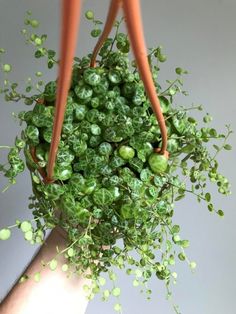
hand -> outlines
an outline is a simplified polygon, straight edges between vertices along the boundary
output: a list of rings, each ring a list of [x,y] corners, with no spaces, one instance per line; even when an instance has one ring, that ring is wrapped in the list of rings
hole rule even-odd
[[[33,278],[35,273],[39,271],[42,267],[41,260],[49,261],[57,254],[56,247],[57,245],[60,251],[66,248],[66,232],[59,227],[55,227],[50,234],[24,273],[30,276],[31,278],[22,283],[17,282],[15,285],[0,305],[0,314],[40,314],[44,312],[45,314],[52,313],[62,314],[66,313],[75,314],[84,314],[88,303],[88,301],[83,290],[83,285],[89,285],[90,281],[87,279],[74,274],[68,279],[65,273],[61,270],[61,266],[66,262],[66,258],[62,255],[59,255],[57,259],[58,263],[56,270],[52,271],[49,267],[44,267],[41,272],[41,278],[39,282],[35,282]]]

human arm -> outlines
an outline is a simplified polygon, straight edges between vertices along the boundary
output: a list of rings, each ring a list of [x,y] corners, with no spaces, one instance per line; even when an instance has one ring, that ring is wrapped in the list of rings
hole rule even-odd
[[[84,314],[88,303],[83,290],[83,285],[88,284],[88,280],[85,279],[74,274],[68,279],[65,273],[61,270],[61,266],[66,262],[66,258],[62,255],[59,255],[57,259],[58,263],[57,269],[53,271],[48,267],[42,267],[41,260],[49,261],[57,254],[56,247],[57,245],[60,251],[66,247],[66,239],[57,227],[52,231],[24,273],[30,276],[31,278],[22,283],[17,282],[0,305],[0,314],[28,314],[55,313],[60,314],[64,313],[77,314]],[[34,274],[40,270],[42,268],[40,281],[36,282],[33,278]]]

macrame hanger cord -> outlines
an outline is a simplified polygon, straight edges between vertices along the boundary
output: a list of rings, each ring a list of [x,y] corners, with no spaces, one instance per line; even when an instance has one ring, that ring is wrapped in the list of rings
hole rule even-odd
[[[112,0],[111,2],[104,29],[94,49],[90,63],[91,67],[95,67],[96,63],[96,59],[97,55],[103,44],[107,38],[112,29],[116,17],[119,9],[122,5],[124,10],[125,20],[133,51],[139,72],[145,88],[147,94],[151,104],[160,128],[161,132],[162,140],[162,144],[161,148],[155,149],[155,152],[165,155],[168,158],[169,155],[167,151],[167,131],[165,121],[161,109],[160,102],[157,95],[156,88],[153,81],[151,72],[147,56],[147,51],[144,38],[141,14],[140,4],[140,0]]]
[[[122,3],[127,27],[133,51],[139,72],[152,107],[157,119],[160,128],[162,139],[162,145],[160,149],[155,150],[156,152],[164,155],[168,158],[169,155],[167,151],[167,130],[164,118],[162,112],[159,99],[158,98],[155,85],[154,84],[148,60],[147,55],[147,51],[143,31],[140,4],[140,0],[124,0]]]
[[[96,67],[96,58],[103,44],[108,37],[112,29],[115,19],[122,4],[122,1],[120,0],[111,0],[110,6],[109,9],[107,16],[106,22],[102,33],[93,51],[90,64],[90,67]]]
[[[62,0],[62,18],[61,41],[60,54],[59,69],[59,73],[57,87],[56,104],[56,108],[54,118],[53,130],[48,162],[47,169],[47,175],[46,182],[48,183],[53,182],[53,172],[61,133],[64,117],[66,107],[67,97],[70,86],[72,69],[76,46],[79,22],[80,18],[81,6],[81,0]]]

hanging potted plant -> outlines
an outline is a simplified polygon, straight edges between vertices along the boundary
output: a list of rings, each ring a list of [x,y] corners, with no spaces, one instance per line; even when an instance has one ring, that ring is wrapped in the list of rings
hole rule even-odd
[[[200,203],[205,203],[209,211],[223,217],[223,210],[214,207],[214,201],[208,190],[208,183],[217,184],[219,194],[228,195],[230,186],[228,180],[219,172],[217,158],[219,152],[232,149],[227,141],[232,131],[227,125],[225,134],[218,133],[210,124],[212,119],[208,113],[203,116],[203,128],[194,117],[194,110],[203,110],[202,106],[183,107],[175,105],[175,98],[177,94],[188,95],[183,86],[183,78],[187,71],[179,67],[175,68],[176,79],[166,81],[165,87],[159,85],[161,63],[167,60],[161,45],[149,50],[148,58],[168,132],[168,145],[169,159],[162,155],[156,154],[152,151],[161,147],[161,132],[135,64],[129,57],[130,45],[127,35],[119,31],[122,20],[115,24],[115,33],[113,37],[106,40],[99,53],[99,59],[95,68],[90,68],[91,54],[80,58],[74,57],[73,73],[54,172],[55,181],[48,185],[44,182],[52,134],[56,94],[56,81],[43,82],[41,72],[36,72],[36,85],[29,79],[24,93],[19,92],[17,82],[11,82],[8,76],[12,66],[3,62],[5,50],[1,48],[2,71],[6,76],[0,87],[6,101],[23,101],[29,107],[17,114],[22,128],[21,134],[16,136],[14,144],[9,147],[1,145],[1,149],[9,148],[7,164],[0,165],[1,173],[9,179],[9,185],[16,183],[17,175],[28,169],[31,177],[33,193],[28,207],[32,209],[33,219],[25,221],[16,220],[16,224],[0,229],[0,240],[6,240],[10,237],[12,228],[17,226],[24,234],[24,238],[32,244],[43,243],[46,230],[60,227],[67,232],[67,248],[56,255],[64,254],[68,262],[62,266],[67,275],[75,271],[80,275],[90,269],[88,276],[92,281],[92,285],[84,287],[90,299],[101,291],[104,301],[112,294],[118,298],[120,290],[117,286],[111,290],[103,288],[105,281],[101,274],[107,272],[113,282],[116,277],[113,266],[125,270],[127,274],[132,276],[133,286],[141,286],[150,299],[152,291],[148,287],[148,282],[152,275],[165,282],[168,290],[171,282],[175,282],[177,275],[173,268],[176,258],[187,263],[193,271],[197,264],[188,258],[185,250],[189,245],[189,241],[181,238],[180,227],[171,222],[175,212],[174,205],[189,193]],[[33,31],[39,24],[28,12],[22,32],[27,42],[33,44],[35,59],[45,58],[49,69],[58,64],[56,52],[45,47],[47,36],[37,34]],[[87,11],[85,17],[95,25],[91,32],[92,37],[98,37],[101,32],[100,27],[101,21],[95,19],[92,11]],[[54,270],[57,266],[57,256],[43,265]],[[115,304],[115,310],[121,312],[121,304]],[[34,279],[39,281],[40,271]],[[136,250],[136,257],[131,253]],[[212,154],[212,144],[215,150]]]

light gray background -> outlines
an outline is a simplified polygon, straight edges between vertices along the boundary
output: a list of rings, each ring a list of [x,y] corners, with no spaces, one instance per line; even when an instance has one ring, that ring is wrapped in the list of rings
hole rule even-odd
[[[162,68],[162,79],[174,78],[174,68],[179,65],[189,70],[190,74],[186,79],[186,89],[190,91],[190,97],[181,100],[183,104],[204,103],[205,109],[214,115],[213,125],[223,132],[225,123],[230,123],[235,128],[236,103],[235,98],[236,76],[236,32],[236,0],[230,0],[147,0],[142,2],[146,40],[149,47],[162,44],[168,56],[168,61]],[[236,263],[235,240],[235,195],[228,198],[219,197],[212,188],[217,206],[224,209],[226,214],[224,220],[209,213],[203,204],[199,205],[190,196],[186,201],[179,203],[176,209],[175,221],[182,225],[182,237],[190,239],[191,243],[188,253],[191,258],[197,261],[198,265],[196,273],[192,274],[185,263],[178,263],[176,267],[179,276],[178,283],[174,289],[174,297],[183,314],[235,314],[235,267]],[[49,35],[50,47],[57,49],[58,43],[59,13],[59,0],[0,0],[0,45],[8,50],[8,60],[16,65],[12,76],[23,83],[26,77],[41,69],[40,63],[32,62],[32,49],[25,46],[19,32],[21,28],[25,10],[30,9],[41,22],[41,30]],[[5,295],[30,260],[37,248],[25,242],[21,233],[15,230],[10,241],[0,242],[0,300]],[[165,291],[161,282],[153,280],[151,284],[154,293],[152,302],[146,302],[137,289],[132,288],[131,279],[122,273],[118,278],[122,291],[121,301],[125,314],[159,313],[164,314],[172,314],[173,310],[165,299]],[[18,177],[18,184],[0,196],[0,227],[13,224],[16,218],[23,219],[32,216],[27,208],[28,198],[31,192],[29,177],[27,173]],[[10,104],[1,100],[1,122],[0,145],[13,143],[18,126],[11,116],[12,111],[18,112],[25,107],[21,104]],[[234,148],[232,152],[223,154],[220,158],[222,172],[232,181],[232,191],[235,187],[235,135],[230,138]],[[88,23],[83,20],[81,25],[80,38],[77,51],[80,56],[90,51],[95,42],[88,38]],[[88,307],[87,314],[111,314],[114,301],[103,303],[97,297]],[[109,0],[86,0],[84,10],[91,8],[96,12],[96,16],[101,18],[105,16]],[[55,73],[46,71],[46,78],[55,78]],[[1,190],[7,180],[1,179]],[[2,160],[5,155],[1,150]]]

